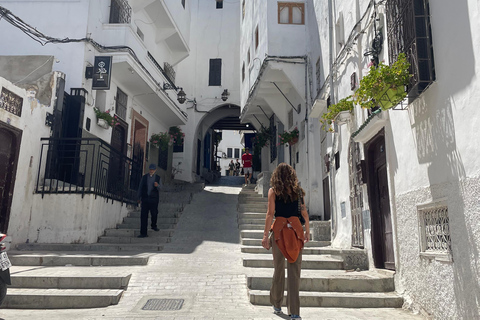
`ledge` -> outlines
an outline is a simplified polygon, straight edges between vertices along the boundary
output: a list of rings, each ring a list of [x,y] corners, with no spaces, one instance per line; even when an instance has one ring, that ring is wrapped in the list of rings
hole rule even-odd
[[[359,128],[357,131],[352,134],[352,137],[355,142],[365,143],[377,134],[385,125],[388,120],[388,116],[386,112],[382,112],[381,109],[372,112],[372,113]]]

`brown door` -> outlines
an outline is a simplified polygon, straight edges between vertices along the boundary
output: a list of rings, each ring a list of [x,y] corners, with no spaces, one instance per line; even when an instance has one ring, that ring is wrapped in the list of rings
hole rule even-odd
[[[331,219],[330,197],[329,184],[329,177],[327,176],[323,181],[323,199],[324,205],[323,203],[324,211],[324,215],[323,220],[327,221]]]
[[[382,130],[367,146],[368,153],[369,177],[368,182],[369,198],[372,221],[372,239],[374,263],[377,268],[383,268],[395,270],[395,264],[393,242],[393,234],[391,213],[390,208],[388,184],[385,145],[384,133]]]
[[[108,172],[109,179],[108,177],[109,184],[108,191],[117,195],[121,195],[126,186],[124,185],[126,165],[127,141],[127,132],[128,126],[125,121],[120,120],[119,125],[114,126],[112,132],[112,136],[111,145],[112,149],[110,154],[110,158]]]
[[[0,233],[7,233],[8,224],[10,215],[10,211],[13,195],[16,172],[21,135],[21,131],[8,127],[10,126],[5,125],[0,122],[0,202]]]

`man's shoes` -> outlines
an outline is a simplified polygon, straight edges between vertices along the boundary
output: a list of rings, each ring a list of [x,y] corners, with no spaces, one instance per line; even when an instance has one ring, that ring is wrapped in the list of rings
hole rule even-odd
[[[152,230],[157,231],[159,231],[159,228],[157,227],[152,227]]]
[[[295,319],[296,320],[302,320],[302,318],[298,315],[293,315],[292,313],[291,318],[293,320]]]
[[[144,238],[149,236],[147,235],[145,235],[141,234],[136,237],[140,238]]]
[[[282,314],[282,312],[281,308],[277,308],[274,306],[273,305],[274,314],[278,314],[276,315],[281,314]]]

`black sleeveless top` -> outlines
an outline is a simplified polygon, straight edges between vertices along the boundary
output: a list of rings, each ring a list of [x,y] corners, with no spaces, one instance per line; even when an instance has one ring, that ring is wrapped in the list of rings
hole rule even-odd
[[[275,217],[281,217],[288,218],[294,216],[298,216],[298,201],[300,200],[291,201],[293,202],[287,201],[285,204],[284,200],[275,195]]]

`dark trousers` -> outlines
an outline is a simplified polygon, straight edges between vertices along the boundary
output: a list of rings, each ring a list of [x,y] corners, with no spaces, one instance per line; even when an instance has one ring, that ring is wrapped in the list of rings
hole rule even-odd
[[[148,214],[149,210],[151,214],[151,225],[152,229],[157,227],[157,223],[158,207],[159,201],[160,200],[156,199],[146,198],[148,199],[142,199],[141,206],[141,224],[140,231],[141,235],[147,235]]]

